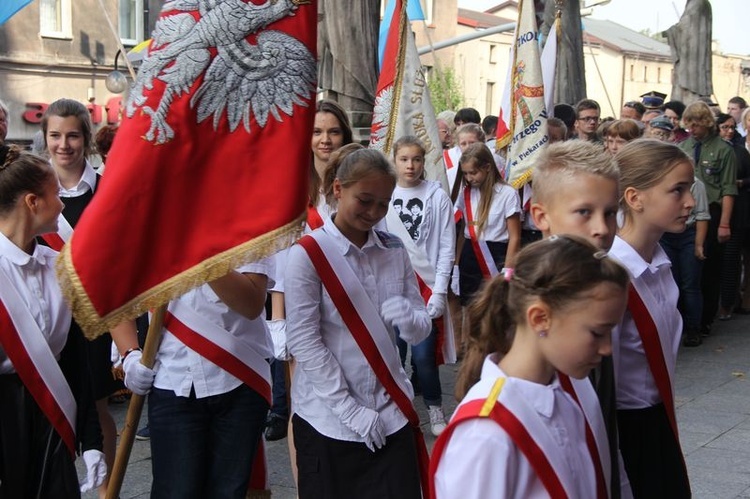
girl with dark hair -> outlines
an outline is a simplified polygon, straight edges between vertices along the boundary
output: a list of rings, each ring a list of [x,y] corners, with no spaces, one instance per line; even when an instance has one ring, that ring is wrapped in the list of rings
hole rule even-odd
[[[56,231],[63,206],[59,196],[57,175],[45,160],[14,147],[0,147],[0,497],[45,497],[78,498],[81,492],[100,486],[106,477],[107,469],[102,451],[101,433],[91,397],[85,395],[88,388],[82,335],[71,332],[71,313],[64,301],[56,278],[54,264],[57,252],[36,242],[37,236]],[[87,479],[79,488],[74,462],[75,454],[81,451],[86,464]]]

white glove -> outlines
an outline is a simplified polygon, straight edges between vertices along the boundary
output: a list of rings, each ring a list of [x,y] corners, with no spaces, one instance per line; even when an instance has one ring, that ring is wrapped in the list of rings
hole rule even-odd
[[[82,456],[86,467],[86,479],[80,485],[80,492],[84,493],[90,490],[100,487],[103,483],[107,475],[107,468],[104,455],[100,450],[91,449],[90,450],[84,451]]]
[[[460,290],[459,281],[460,277],[459,272],[459,265],[454,265],[450,283],[450,288],[454,295],[460,296]]]
[[[275,319],[277,320],[266,321],[269,329],[273,345],[274,357],[279,360],[286,361],[290,358],[287,347],[286,338],[286,323],[285,319]]]
[[[386,436],[377,412],[361,405],[358,409],[353,412],[351,416],[343,421],[349,428],[363,438],[365,444],[372,452],[383,447],[386,441]]]
[[[426,308],[429,315],[431,319],[436,319],[443,316],[445,312],[447,298],[445,293],[433,293],[428,301]]]
[[[413,317],[411,307],[409,302],[404,296],[392,296],[384,301],[381,307],[381,314],[386,324],[391,326],[397,329],[397,334],[405,341],[411,343],[413,339],[413,335],[411,334]]]
[[[124,385],[134,393],[138,395],[145,395],[149,392],[154,381],[155,371],[141,364],[142,352],[137,350],[127,355],[123,361],[123,367],[125,374]]]

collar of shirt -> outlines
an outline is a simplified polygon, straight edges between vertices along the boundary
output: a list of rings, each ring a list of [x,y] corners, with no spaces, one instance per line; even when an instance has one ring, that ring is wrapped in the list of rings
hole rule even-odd
[[[560,389],[559,378],[555,375],[554,379],[549,385],[545,385],[514,377],[510,377],[524,393],[528,395],[527,400],[537,413],[547,418],[551,417],[554,409],[555,399],[555,390]],[[487,356],[482,367],[481,378],[497,378],[502,377],[509,378],[500,368],[498,364],[499,360],[499,354],[492,354]]]
[[[68,189],[61,186],[59,193],[61,197],[78,197],[90,190],[94,192],[96,184],[96,173],[89,161],[86,160],[82,175],[77,185],[72,188]]]
[[[651,263],[646,262],[628,243],[618,236],[616,236],[612,248],[612,252],[617,255],[617,259],[631,272],[633,278],[638,279],[648,270],[651,274],[657,273],[662,266],[671,266],[670,260],[660,245],[657,245]]]
[[[7,238],[4,234],[0,233],[0,254],[9,261],[15,265],[21,267],[26,265],[33,261],[45,266],[47,256],[41,249],[40,244],[35,244],[34,252],[30,255],[24,251]]]
[[[370,229],[367,240],[363,247],[359,248],[343,235],[333,221],[335,213],[330,217],[328,217],[324,223],[323,230],[332,236],[338,249],[342,255],[346,255],[351,251],[355,251],[360,252],[369,247],[376,246],[384,250],[386,247],[382,242],[373,229]]]

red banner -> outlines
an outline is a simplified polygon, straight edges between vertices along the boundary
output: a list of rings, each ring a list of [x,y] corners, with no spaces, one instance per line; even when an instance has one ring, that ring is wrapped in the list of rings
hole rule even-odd
[[[307,180],[317,72],[315,55],[317,12],[316,2],[250,0],[217,2],[167,2],[158,20],[151,45],[128,98],[124,118],[107,161],[107,168],[96,196],[83,215],[58,264],[64,290],[73,307],[76,319],[91,337],[206,282],[218,278],[243,263],[264,257],[290,244],[297,235],[307,207]]]

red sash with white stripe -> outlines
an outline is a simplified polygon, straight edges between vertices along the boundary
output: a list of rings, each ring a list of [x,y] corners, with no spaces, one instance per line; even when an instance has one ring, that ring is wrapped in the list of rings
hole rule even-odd
[[[450,157],[449,150],[445,149],[443,151],[443,156],[447,171],[448,170],[455,167],[452,160]]]
[[[563,390],[571,396],[584,414],[585,424],[585,433],[586,443],[594,465],[596,478],[597,498],[604,499],[609,496],[607,482],[603,469],[601,457],[595,436],[585,410],[573,385],[569,377],[565,374],[558,372],[558,379]]]
[[[499,424],[525,456],[552,499],[566,499],[568,495],[557,473],[542,449],[535,441],[518,417],[505,406],[496,399],[498,395],[494,390],[487,399],[476,399],[463,404],[459,407],[446,428],[437,439],[433,448],[429,472],[429,494],[430,499],[436,499],[435,476],[439,466],[441,458],[453,433],[458,425],[468,420],[480,418],[489,418]]]
[[[485,279],[489,279],[499,273],[489,248],[485,241],[480,241],[477,236],[471,203],[471,186],[464,187],[464,199],[466,220],[466,224],[469,231],[471,244],[482,274]]]
[[[643,345],[648,364],[664,406],[678,447],[680,447],[680,443],[671,381],[664,356],[658,330],[648,309],[634,286],[630,285],[628,291],[628,309],[633,319]],[[683,467],[686,467],[683,454],[680,449]]]
[[[423,435],[420,428],[419,417],[410,399],[398,384],[385,360],[380,353],[374,339],[355,306],[350,295],[354,295],[353,290],[345,288],[317,240],[311,234],[301,238],[298,242],[307,253],[321,280],[343,320],[379,381],[407,419],[413,430],[419,459],[420,475],[423,491],[428,491],[427,475],[429,458]]]
[[[0,344],[22,382],[71,453],[75,455],[76,444],[75,427],[77,406],[69,386],[42,332],[8,278],[0,270]]]
[[[307,223],[311,230],[318,229],[324,225],[324,221],[317,209],[310,201],[307,208]]]
[[[164,320],[164,328],[171,333],[188,347],[234,376],[265,398],[269,405],[272,403],[270,381],[270,369],[266,360],[256,352],[243,343],[236,340],[221,327],[210,322],[177,300],[172,302]]]
[[[49,233],[41,235],[42,239],[46,242],[48,246],[56,251],[61,251],[63,247],[70,239],[73,233],[73,229],[69,222],[65,218],[61,212],[58,218],[58,231],[53,233]]]

